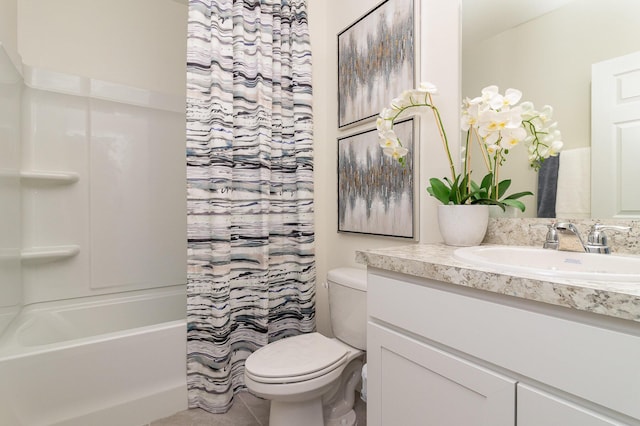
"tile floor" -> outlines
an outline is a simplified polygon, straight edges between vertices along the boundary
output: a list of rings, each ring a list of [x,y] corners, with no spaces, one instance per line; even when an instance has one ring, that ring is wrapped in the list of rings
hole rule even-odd
[[[264,400],[256,397],[246,392],[236,394],[232,408],[226,414],[212,414],[200,409],[191,409],[180,412],[170,417],[152,422],[150,426],[268,426],[269,410],[269,401]],[[358,426],[366,426],[366,405],[359,397],[357,393],[355,408]]]

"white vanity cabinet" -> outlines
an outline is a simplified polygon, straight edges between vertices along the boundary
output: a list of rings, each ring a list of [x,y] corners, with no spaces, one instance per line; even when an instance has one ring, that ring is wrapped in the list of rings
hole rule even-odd
[[[368,342],[367,346],[368,380],[367,423],[371,426],[421,425],[446,426],[514,426],[575,426],[640,425],[640,324],[572,310],[424,278],[390,272],[368,266]]]
[[[368,345],[375,350],[368,355],[369,374],[368,388],[380,390],[368,394],[368,425],[401,425],[405,426],[420,425],[456,426],[480,424],[495,426],[513,426],[515,421],[516,381],[486,369],[434,347],[392,330],[370,323],[368,327]]]

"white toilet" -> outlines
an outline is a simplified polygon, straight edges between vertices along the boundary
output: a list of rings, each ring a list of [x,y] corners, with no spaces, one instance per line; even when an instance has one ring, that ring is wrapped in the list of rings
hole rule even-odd
[[[330,318],[335,339],[328,338],[318,333],[310,333],[284,339],[269,344],[250,355],[245,362],[245,383],[250,392],[271,401],[269,426],[352,426],[357,424],[353,407],[355,400],[355,390],[360,382],[366,341],[366,271],[353,268],[338,268],[328,272]]]

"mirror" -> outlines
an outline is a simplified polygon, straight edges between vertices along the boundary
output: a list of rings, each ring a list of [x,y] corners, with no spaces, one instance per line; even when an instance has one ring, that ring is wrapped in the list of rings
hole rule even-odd
[[[498,85],[501,92],[510,87],[523,91],[522,100],[532,101],[538,109],[548,104],[555,108],[553,117],[562,133],[565,151],[591,146],[591,65],[612,58],[640,51],[640,26],[637,18],[640,14],[640,3],[636,0],[619,0],[605,2],[601,0],[538,0],[534,2],[527,0],[462,0],[462,97],[478,97],[481,89],[492,84]],[[537,194],[537,174],[528,168],[526,148],[519,146],[509,152],[509,158],[501,170],[501,178],[512,178],[512,192],[531,191]],[[534,217],[536,213],[536,196],[522,198],[527,207],[523,217]],[[484,167],[478,155],[472,165],[475,177],[484,175]],[[590,186],[590,172],[585,170],[584,184]],[[581,173],[577,169],[570,173]]]

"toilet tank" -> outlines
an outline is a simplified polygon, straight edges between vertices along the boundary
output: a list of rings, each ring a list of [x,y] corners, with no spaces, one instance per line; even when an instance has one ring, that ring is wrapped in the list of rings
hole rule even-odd
[[[327,275],[329,298],[330,319],[333,332],[336,338],[351,346],[362,350],[366,350],[366,325],[367,321],[366,304],[366,270],[345,267],[330,270]]]

